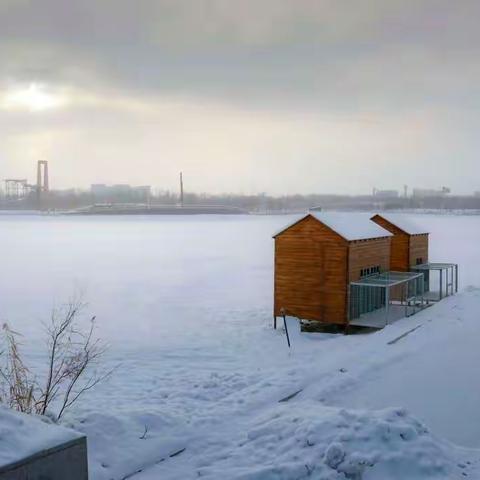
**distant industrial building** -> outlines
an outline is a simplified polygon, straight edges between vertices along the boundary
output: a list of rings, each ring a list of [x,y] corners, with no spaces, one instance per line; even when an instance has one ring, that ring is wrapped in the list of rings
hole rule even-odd
[[[105,196],[107,195],[109,191],[109,187],[107,185],[103,184],[92,184],[91,187],[91,194],[96,197],[100,197]]]
[[[133,192],[143,198],[147,198],[148,199],[151,195],[151,186],[147,185],[143,185],[145,186],[138,186],[133,188]]]
[[[24,201],[30,197],[34,193],[36,197],[35,203],[35,207],[41,208],[45,207],[45,202],[48,198],[50,193],[49,179],[48,162],[44,160],[37,161],[37,180],[36,184],[32,184],[28,183],[27,179],[9,178],[4,180],[5,186],[5,197],[8,202],[19,202]]]
[[[373,191],[373,196],[377,198],[384,199],[392,199],[399,198],[399,192],[396,190],[378,190],[374,188]]]
[[[438,190],[434,189],[428,189],[414,188],[413,191],[413,197],[420,198],[443,197],[447,196],[451,192],[449,188],[447,187],[442,187],[442,188]]]
[[[117,184],[113,185],[99,184],[92,184],[90,190],[92,195],[96,201],[108,202],[121,201],[144,202],[148,201],[151,195],[151,186],[144,185],[142,186],[132,186],[128,184]]]

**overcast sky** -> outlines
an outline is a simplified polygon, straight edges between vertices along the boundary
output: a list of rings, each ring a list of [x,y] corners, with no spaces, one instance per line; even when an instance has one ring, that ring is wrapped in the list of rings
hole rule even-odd
[[[149,184],[157,188],[176,189],[178,171],[184,171],[186,190],[201,192],[283,193],[368,193],[373,188],[433,187],[450,186],[455,194],[480,190],[479,132],[480,120],[480,2],[476,0],[121,0],[0,0],[0,178],[10,177],[34,179],[37,159],[49,160],[53,188],[87,187],[92,183]]]

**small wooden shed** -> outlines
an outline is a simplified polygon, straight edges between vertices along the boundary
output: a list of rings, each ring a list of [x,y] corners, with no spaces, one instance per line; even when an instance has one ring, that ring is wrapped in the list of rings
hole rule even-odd
[[[274,305],[274,319],[284,314],[304,319],[344,325],[348,324],[349,298],[349,286],[351,282],[372,274],[387,271],[390,263],[390,247],[391,233],[370,220],[369,215],[357,214],[311,212],[287,226],[274,236],[275,242]]]
[[[428,255],[429,233],[422,227],[420,227],[410,220],[398,215],[375,214],[372,219],[375,223],[392,233],[390,270],[404,272],[409,271],[415,266],[428,263]]]

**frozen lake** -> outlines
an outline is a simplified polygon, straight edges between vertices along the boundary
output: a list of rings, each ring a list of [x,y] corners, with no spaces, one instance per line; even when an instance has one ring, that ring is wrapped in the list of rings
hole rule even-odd
[[[130,340],[132,334],[139,340],[157,345],[194,334],[212,334],[208,330],[228,320],[229,312],[267,309],[271,307],[272,263],[272,232],[288,220],[283,217],[213,216],[191,217],[88,217],[0,216],[0,250],[3,254],[0,281],[1,317],[22,328],[47,315],[52,305],[63,302],[76,290],[82,290],[105,335],[114,343]]]
[[[237,328],[239,322],[269,322],[271,318],[273,279],[273,234],[295,217],[289,216],[247,216],[81,217],[0,215],[0,251],[2,256],[0,282],[0,317],[21,330],[35,328],[41,319],[47,319],[52,306],[63,302],[75,291],[83,291],[91,313],[97,316],[102,333],[114,345],[125,347],[134,340],[157,346],[179,342],[188,345],[192,337],[217,337],[216,329]],[[430,260],[455,262],[460,264],[460,287],[471,284],[480,285],[480,270],[472,266],[480,264],[480,216],[434,215],[416,215],[416,221],[430,229]]]

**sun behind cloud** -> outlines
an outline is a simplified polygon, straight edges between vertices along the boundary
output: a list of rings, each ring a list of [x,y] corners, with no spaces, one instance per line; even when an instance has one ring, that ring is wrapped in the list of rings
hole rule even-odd
[[[7,90],[0,103],[0,106],[7,110],[25,110],[33,112],[37,112],[55,109],[62,107],[66,103],[66,99],[64,95],[51,91],[44,86],[36,83],[31,83],[26,86],[13,87]]]

